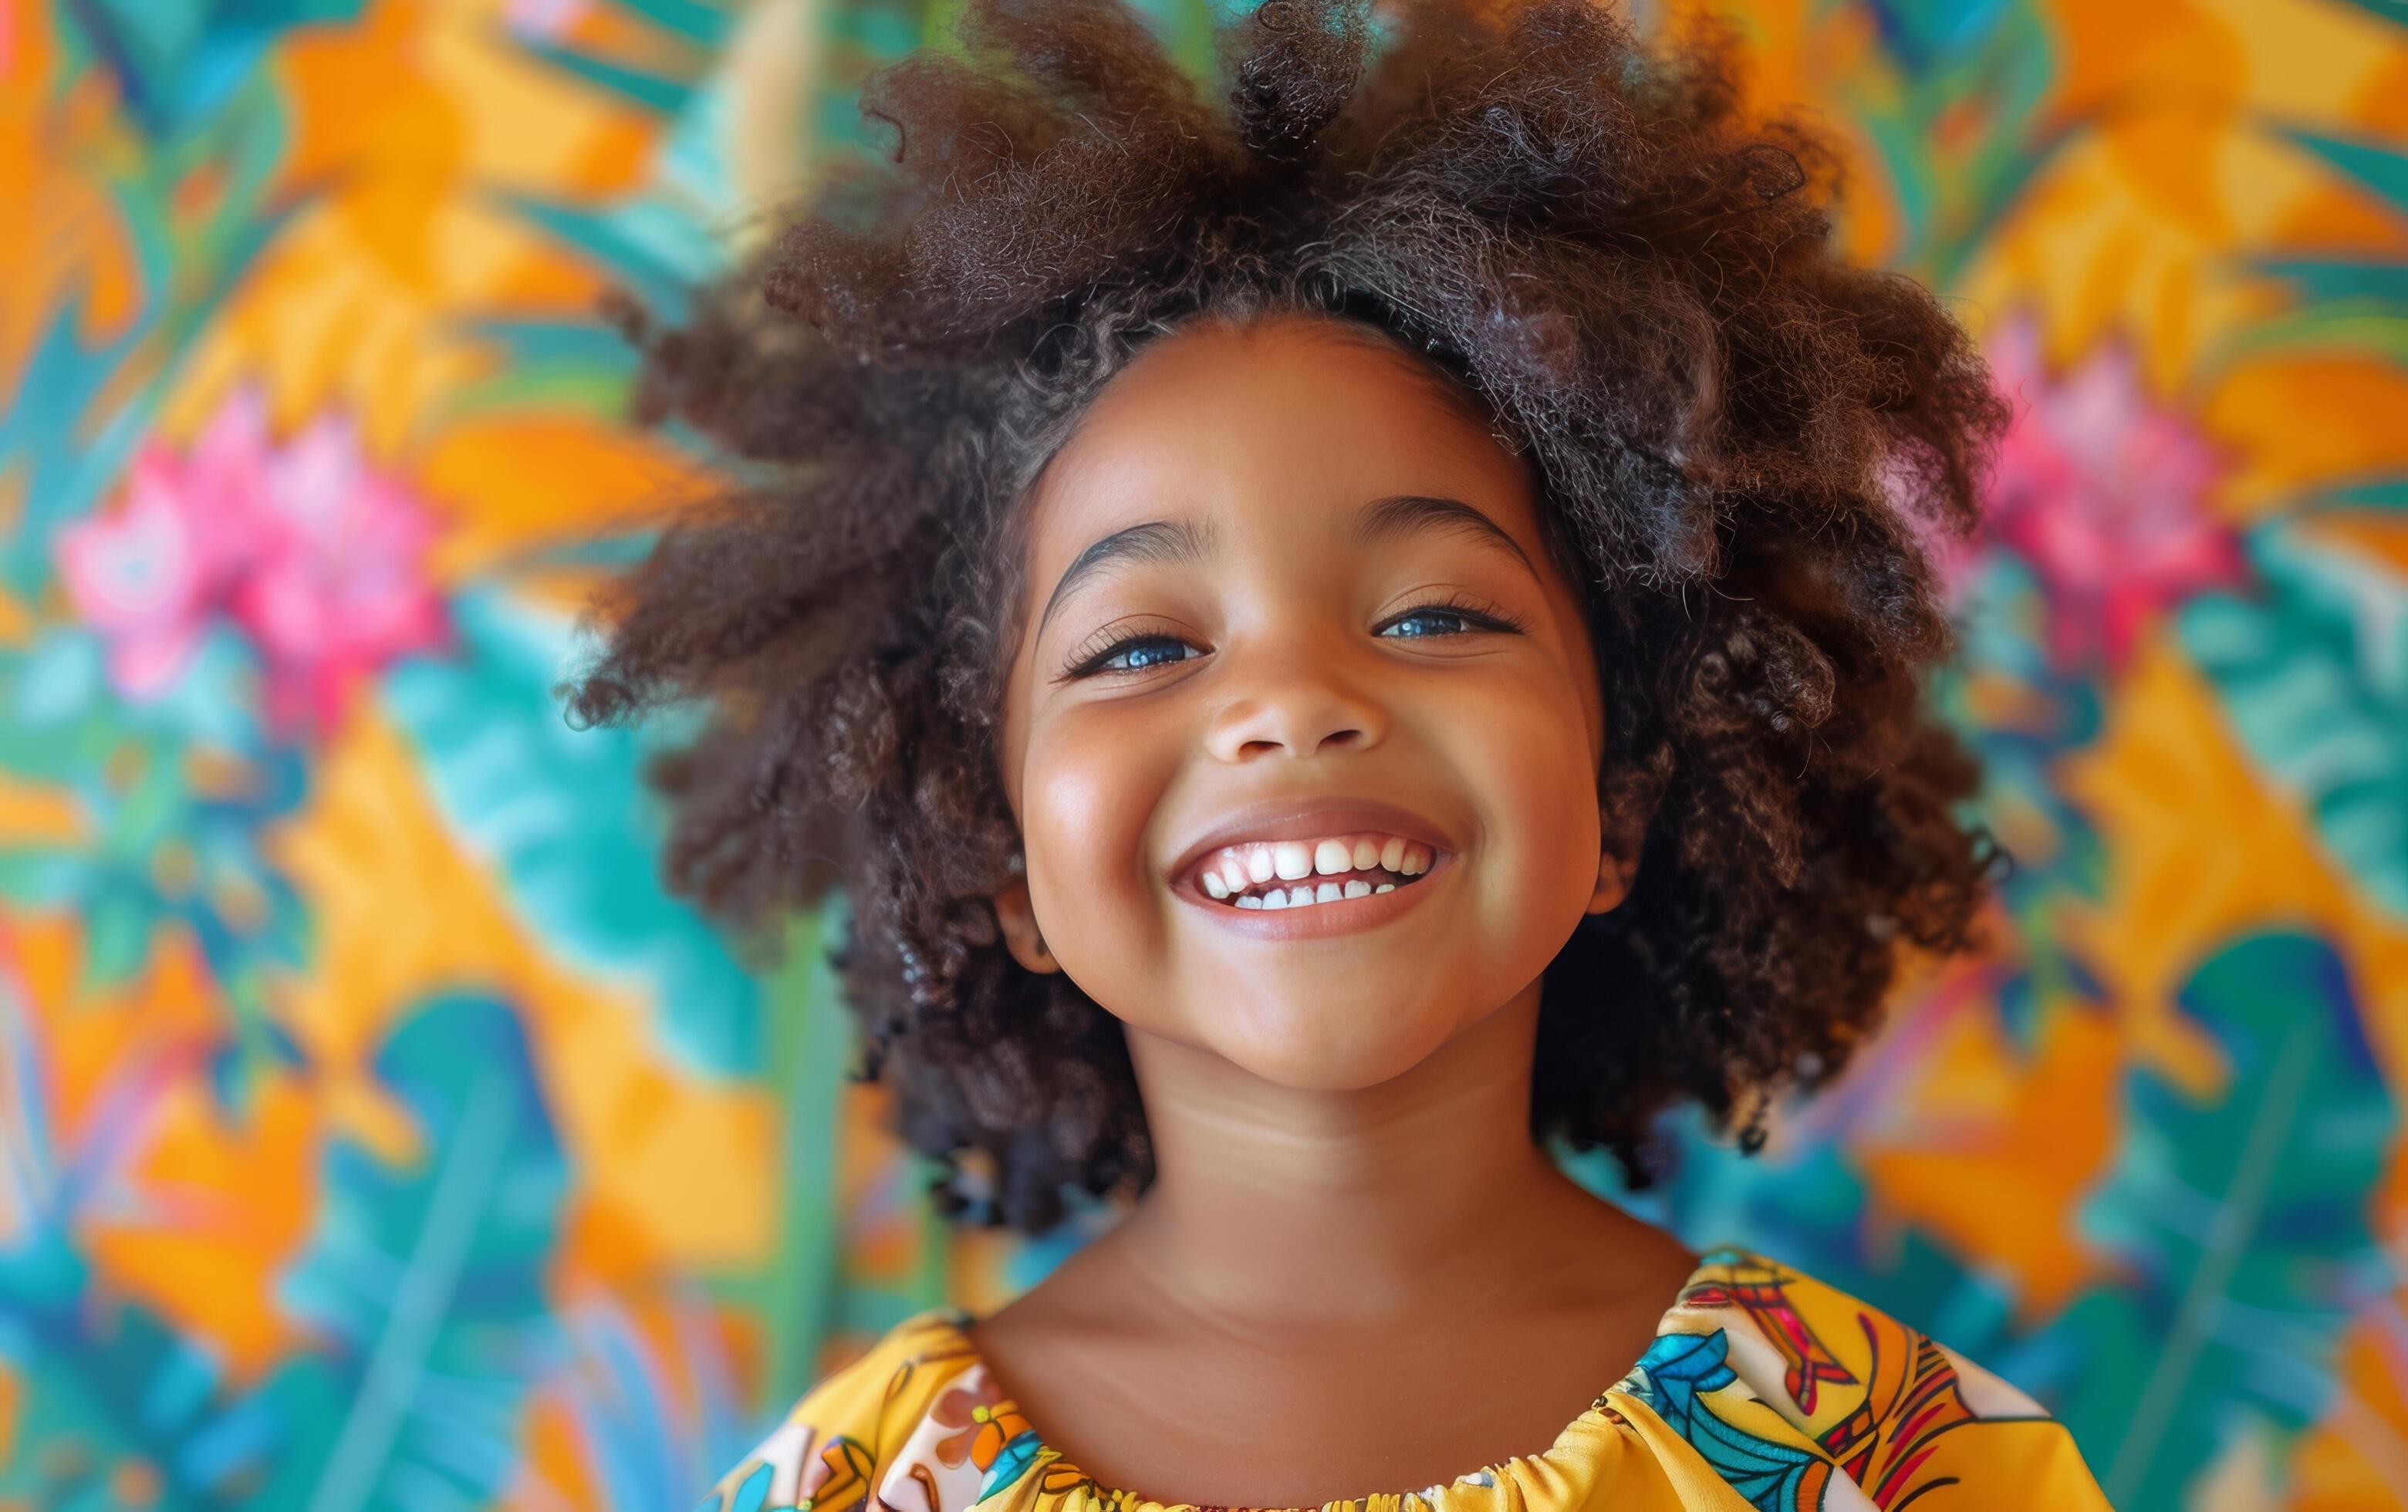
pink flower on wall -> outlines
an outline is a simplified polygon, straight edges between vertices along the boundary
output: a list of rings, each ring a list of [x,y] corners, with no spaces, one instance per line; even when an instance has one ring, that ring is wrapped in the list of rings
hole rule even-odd
[[[57,547],[60,574],[79,615],[104,633],[112,681],[126,697],[144,701],[165,692],[192,659],[209,613],[231,572],[229,535],[208,525],[222,512],[210,506],[210,494],[251,485],[257,473],[254,454],[225,455],[227,436],[221,433],[205,438],[188,462],[146,447],[133,461],[123,505],[112,515],[78,521],[60,531]]]
[[[331,726],[351,684],[402,655],[445,647],[449,639],[441,599],[424,575],[423,560],[437,525],[424,506],[398,480],[368,471],[349,417],[324,414],[280,448],[271,442],[262,396],[247,387],[233,393],[185,456],[152,444],[136,457],[122,506],[63,529],[57,547],[61,575],[78,614],[102,633],[114,685],[129,699],[156,698],[183,672],[212,616],[223,616],[236,625],[261,659],[266,718],[279,731]]]
[[[2062,668],[2099,662],[2119,671],[2141,635],[2164,612],[2202,591],[2243,583],[2248,569],[2233,532],[2210,513],[2207,497],[2218,473],[2218,457],[2179,413],[2156,406],[2143,388],[2129,346],[2110,341],[2070,373],[2046,371],[2036,324],[2028,315],[2006,322],[1987,349],[1998,382],[2016,407],[1988,496],[1985,534],[2027,562],[2041,581],[2050,612],[2043,635],[2052,659]]]

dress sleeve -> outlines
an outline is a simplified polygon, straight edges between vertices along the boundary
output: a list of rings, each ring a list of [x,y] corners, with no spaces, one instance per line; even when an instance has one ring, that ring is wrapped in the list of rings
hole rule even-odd
[[[2046,1507],[2057,1512],[2113,1512],[2067,1428],[2023,1391],[1928,1336],[1844,1292],[1760,1257],[1740,1256],[1698,1279],[1674,1315],[1698,1344],[1713,1343],[1722,1379],[1715,1396],[1732,1417],[1770,1408],[1828,1460],[1825,1506],[1834,1511],[1914,1505],[1917,1512],[2014,1506]]]
[[[875,1478],[883,1445],[882,1432],[898,1364],[896,1336],[891,1334],[861,1355],[827,1375],[793,1406],[782,1420],[742,1461],[725,1472],[698,1503],[694,1512],[750,1512],[806,1505],[820,1512],[837,1512],[865,1504]]]

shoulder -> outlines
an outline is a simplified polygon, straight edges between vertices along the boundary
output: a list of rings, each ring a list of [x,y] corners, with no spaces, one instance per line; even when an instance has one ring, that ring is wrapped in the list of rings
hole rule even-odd
[[[778,1425],[704,1494],[695,1512],[740,1512],[768,1506],[808,1505],[832,1511],[866,1504],[900,1443],[925,1418],[938,1393],[976,1361],[957,1328],[963,1314],[948,1305],[926,1307],[893,1326],[862,1352],[821,1379],[789,1408]]]
[[[1929,1506],[2026,1505],[2078,1509],[2108,1506],[2068,1431],[2028,1394],[1949,1347],[1845,1291],[1754,1251],[1723,1248],[1706,1253],[1624,1389],[1652,1408],[1719,1470],[1718,1455],[1789,1457],[1801,1482],[1841,1480],[1879,1505],[1897,1505],[1909,1492],[1927,1493]]]

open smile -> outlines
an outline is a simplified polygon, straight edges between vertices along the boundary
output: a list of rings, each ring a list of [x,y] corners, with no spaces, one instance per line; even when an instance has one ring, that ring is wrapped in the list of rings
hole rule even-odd
[[[1210,914],[1216,923],[1253,938],[1300,939],[1376,928],[1421,904],[1433,882],[1451,871],[1457,857],[1453,851],[1426,847],[1426,863],[1410,873],[1379,866],[1344,868],[1291,878],[1271,877],[1268,884],[1251,884],[1240,892],[1224,882],[1225,897],[1211,896],[1202,883],[1203,869],[1191,867],[1171,885],[1175,896]]]

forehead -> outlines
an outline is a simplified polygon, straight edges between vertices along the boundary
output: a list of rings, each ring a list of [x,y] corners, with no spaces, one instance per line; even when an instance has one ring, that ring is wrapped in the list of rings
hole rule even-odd
[[[1292,533],[1382,494],[1448,493],[1478,504],[1535,552],[1538,543],[1526,464],[1498,437],[1482,402],[1432,364],[1369,328],[1330,317],[1280,314],[1245,328],[1202,322],[1155,339],[1108,382],[1032,490],[1029,544],[1037,566],[1076,551],[1097,533],[1137,521],[1175,515],[1239,517]]]

